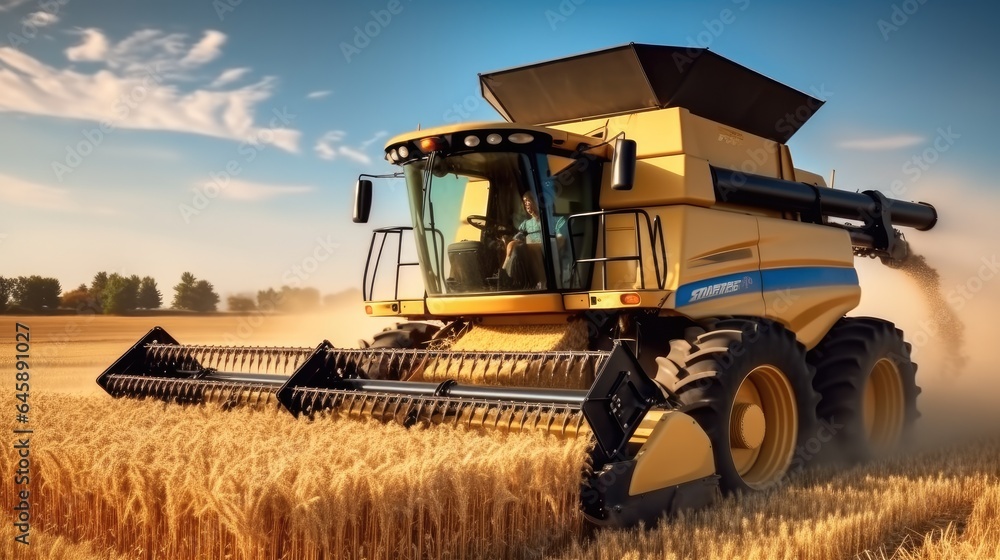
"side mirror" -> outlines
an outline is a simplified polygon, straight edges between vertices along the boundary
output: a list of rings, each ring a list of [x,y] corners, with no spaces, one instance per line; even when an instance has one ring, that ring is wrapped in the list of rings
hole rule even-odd
[[[615,143],[615,147],[612,162],[612,190],[631,190],[634,183],[637,154],[637,145],[635,140],[619,138]]]
[[[353,223],[367,223],[369,218],[372,202],[372,181],[365,179],[359,179],[356,184],[355,193]]]

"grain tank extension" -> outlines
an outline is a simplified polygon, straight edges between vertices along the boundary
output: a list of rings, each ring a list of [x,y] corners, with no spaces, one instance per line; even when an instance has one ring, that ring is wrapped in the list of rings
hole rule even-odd
[[[595,52],[479,75],[484,96],[506,121],[493,123],[466,123],[404,133],[389,140],[384,152],[405,182],[411,223],[373,231],[363,285],[366,313],[401,320],[358,349],[336,348],[326,341],[313,348],[247,348],[183,345],[156,327],[99,377],[98,383],[114,396],[149,396],[180,402],[277,403],[292,413],[371,417],[412,426],[446,422],[488,430],[545,432],[560,438],[591,438],[594,444],[582,491],[582,510],[595,524],[624,525],[654,520],[663,513],[708,504],[721,492],[759,490],[774,485],[796,466],[795,450],[819,432],[822,420],[840,426],[825,455],[855,462],[884,454],[906,441],[917,415],[915,371],[903,333],[886,319],[847,317],[862,294],[853,259],[867,255],[891,264],[908,258],[908,246],[898,228],[932,229],[938,217],[932,205],[890,199],[876,191],[853,192],[829,188],[820,175],[795,167],[787,142],[823,102],[706,50],[631,44]],[[366,222],[373,200],[386,205],[369,179],[361,179],[355,197],[355,222]],[[400,297],[400,275],[412,270],[423,282],[423,297]]]

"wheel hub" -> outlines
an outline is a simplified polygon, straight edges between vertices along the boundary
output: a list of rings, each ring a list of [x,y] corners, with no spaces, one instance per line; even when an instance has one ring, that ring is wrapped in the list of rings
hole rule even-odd
[[[763,411],[759,406],[753,403],[735,403],[733,411],[731,425],[731,443],[733,447],[744,449],[757,449],[763,441],[766,431],[766,423]]]
[[[876,363],[869,376],[863,398],[863,417],[866,434],[870,443],[876,447],[890,449],[899,443],[905,421],[905,397],[899,369],[891,360],[884,358]]]
[[[730,451],[736,470],[749,487],[763,489],[779,481],[785,472],[792,459],[798,430],[798,417],[794,392],[790,383],[781,370],[773,365],[760,365],[753,369],[744,379],[737,391],[730,415]]]

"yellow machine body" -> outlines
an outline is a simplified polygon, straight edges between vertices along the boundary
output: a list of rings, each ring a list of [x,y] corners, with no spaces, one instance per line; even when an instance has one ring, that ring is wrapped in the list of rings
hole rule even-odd
[[[445,317],[541,314],[570,314],[592,309],[654,308],[665,314],[680,314],[696,319],[725,315],[744,315],[770,318],[784,323],[807,348],[812,348],[838,319],[860,302],[851,238],[847,231],[801,221],[778,212],[733,205],[716,200],[710,165],[827,187],[820,176],[794,168],[787,146],[691,114],[685,108],[671,108],[546,127],[529,127],[509,123],[454,125],[413,132],[390,139],[387,148],[408,141],[490,127],[496,130],[530,130],[553,136],[553,144],[571,145],[595,141],[584,130],[606,139],[622,134],[637,141],[638,150],[633,189],[619,192],[611,188],[610,168],[605,169],[600,186],[599,207],[605,210],[640,208],[663,223],[663,239],[666,245],[666,280],[662,289],[642,289],[639,285],[656,286],[655,269],[650,265],[642,267],[645,278],[641,278],[635,262],[608,262],[606,286],[600,270],[595,272],[588,291],[509,295],[427,296],[426,310],[409,316]],[[599,239],[597,258],[636,254],[638,238],[642,241],[643,261],[652,263],[654,247],[629,215],[610,215]],[[462,215],[486,215],[489,185],[469,182],[462,203]],[[407,301],[368,301],[372,316],[407,316],[402,310]],[[453,242],[471,239],[478,231],[465,222],[457,230]],[[691,291],[706,287],[721,292],[692,300]],[[623,294],[636,294],[639,303],[623,303]],[[608,145],[597,156],[610,159]]]

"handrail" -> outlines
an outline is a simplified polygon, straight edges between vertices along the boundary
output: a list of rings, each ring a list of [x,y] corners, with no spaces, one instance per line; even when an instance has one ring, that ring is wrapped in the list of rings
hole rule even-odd
[[[364,271],[362,287],[364,301],[373,301],[375,284],[378,274],[378,269],[382,259],[382,254],[389,236],[393,234],[397,236],[397,254],[394,275],[394,285],[393,300],[399,300],[399,280],[401,268],[405,266],[419,266],[419,262],[405,262],[401,261],[402,253],[402,241],[404,232],[413,230],[413,226],[392,226],[373,229]],[[381,235],[381,241],[374,263],[372,257],[376,241]]]
[[[645,221],[645,233],[650,244],[657,288],[663,290],[666,282],[666,255],[662,224],[658,215],[651,219],[648,213],[642,209],[632,208],[626,209],[603,210],[570,215],[567,221],[567,227],[571,240],[574,236],[572,224],[575,219],[598,217],[600,221],[603,257],[581,259],[577,257],[572,242],[570,246],[574,270],[582,263],[600,263],[602,267],[602,290],[607,290],[607,263],[612,262],[635,261],[639,264],[640,289],[646,289],[645,282],[645,271],[642,253],[642,235],[639,223],[640,215]],[[631,214],[634,218],[634,229],[636,237],[636,254],[626,255],[610,257],[607,250],[607,215]],[[658,242],[659,253],[656,251]],[[661,270],[661,261],[663,266]]]

